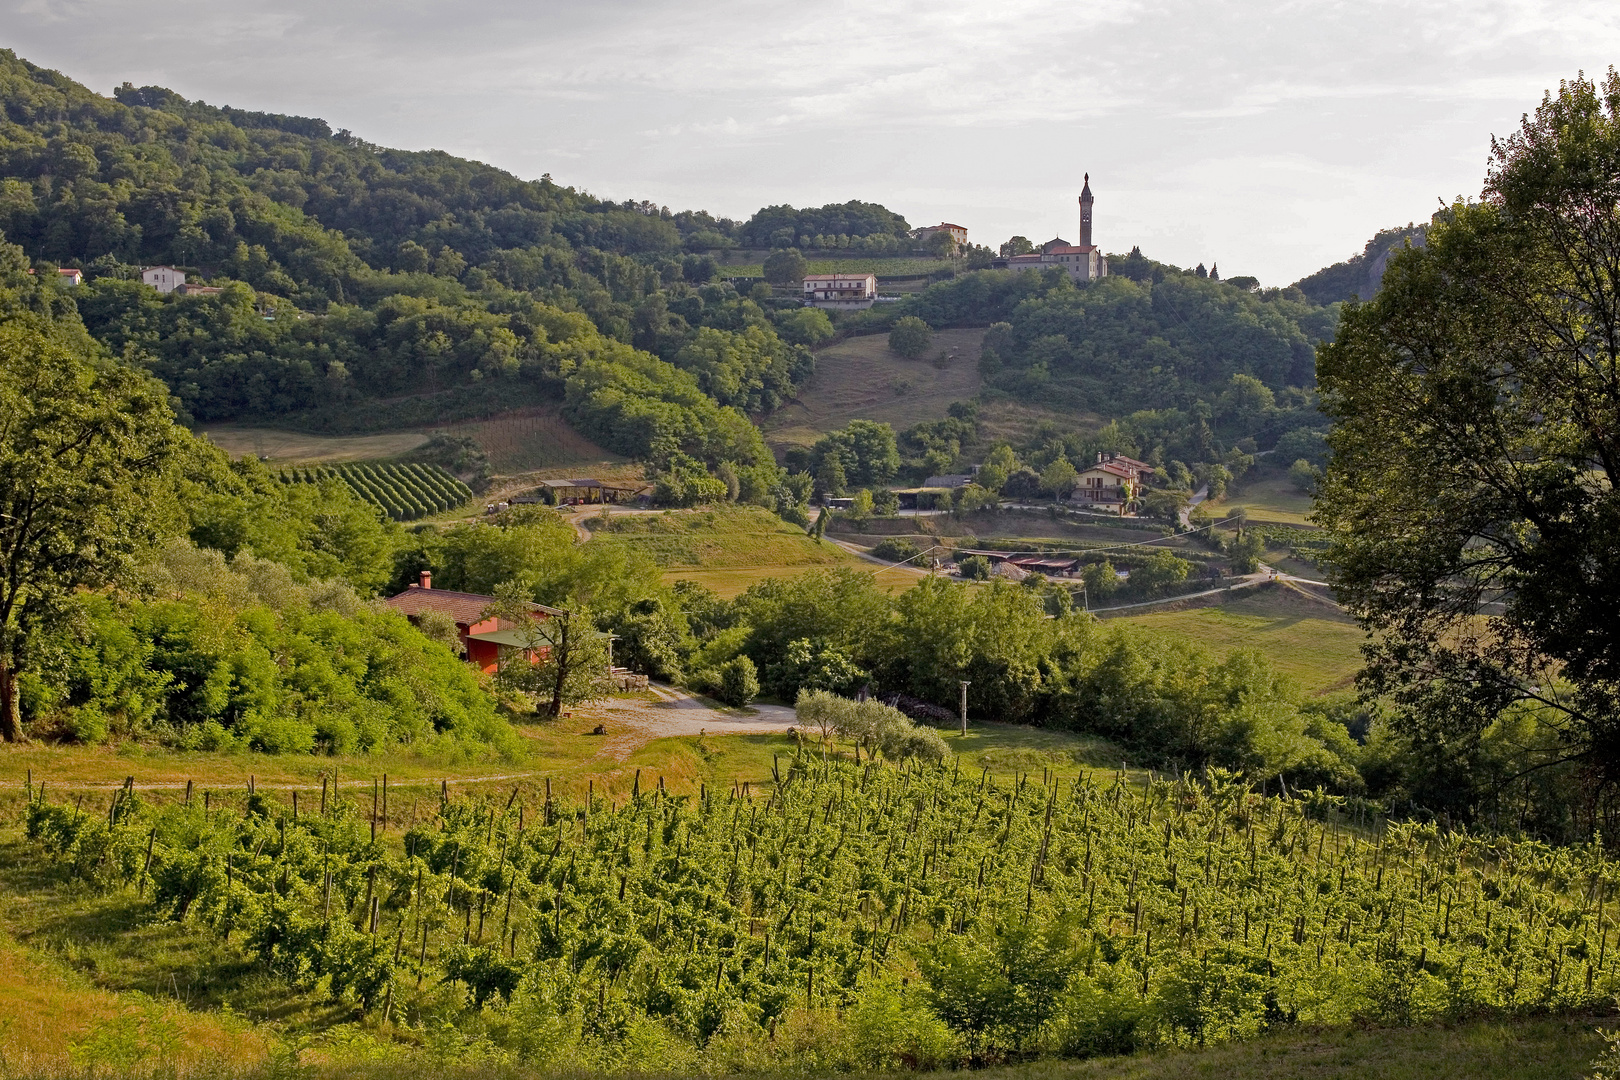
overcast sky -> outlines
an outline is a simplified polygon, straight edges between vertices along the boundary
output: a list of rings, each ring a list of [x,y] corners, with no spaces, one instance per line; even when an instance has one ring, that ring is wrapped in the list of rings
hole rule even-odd
[[[1558,80],[1620,63],[1620,4],[1526,0],[1252,3],[1211,0],[695,0],[621,0],[452,3],[435,0],[156,3],[125,0],[0,0],[0,43],[107,94],[121,81],[162,85],[214,104],[316,116],[385,146],[441,149],[618,199],[633,198],[742,218],[768,202],[813,205],[856,198],[884,203],[918,225],[949,219],[992,247],[1013,234],[1074,240],[1081,173],[1092,174],[1097,243],[1184,265],[1218,262],[1225,276],[1247,273],[1279,285],[1358,252],[1374,230],[1428,217],[1440,199],[1479,192],[1491,135],[1509,132]]]

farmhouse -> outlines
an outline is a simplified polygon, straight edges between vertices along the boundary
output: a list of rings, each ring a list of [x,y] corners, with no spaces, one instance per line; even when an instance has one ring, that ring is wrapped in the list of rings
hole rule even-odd
[[[808,275],[802,282],[802,302],[808,306],[838,309],[862,309],[871,307],[877,296],[876,274],[834,274]]]
[[[1079,473],[1078,488],[1070,498],[1084,505],[1098,505],[1125,513],[1145,479],[1156,471],[1150,464],[1112,452],[1098,453],[1096,464]]]
[[[431,571],[421,571],[418,582],[403,592],[387,599],[386,605],[404,615],[414,623],[426,612],[438,612],[453,620],[459,633],[465,659],[487,674],[497,671],[502,650],[523,649],[529,641],[512,622],[484,616],[484,612],[496,601],[494,597],[433,588]],[[564,614],[561,610],[530,602],[529,609],[542,619]]]
[[[60,280],[71,286],[77,286],[83,283],[83,274],[79,269],[73,268],[62,268],[57,271]]]

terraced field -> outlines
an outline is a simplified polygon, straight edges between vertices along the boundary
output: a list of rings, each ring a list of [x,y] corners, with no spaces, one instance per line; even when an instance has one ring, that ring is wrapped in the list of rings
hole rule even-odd
[[[473,493],[465,484],[440,466],[417,463],[405,464],[352,463],[332,466],[296,467],[282,470],[280,477],[285,483],[312,483],[331,478],[341,480],[363,499],[379,507],[395,521],[413,520],[449,510],[461,505],[471,498]]]

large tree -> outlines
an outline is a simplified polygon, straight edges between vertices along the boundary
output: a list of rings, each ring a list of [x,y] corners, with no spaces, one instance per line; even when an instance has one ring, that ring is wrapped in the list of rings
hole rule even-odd
[[[23,737],[18,711],[17,675],[28,667],[31,643],[63,610],[63,602],[73,590],[114,581],[134,556],[154,538],[165,505],[159,487],[176,445],[176,432],[164,389],[144,374],[93,356],[87,339],[25,307],[0,305],[0,737],[11,743]]]
[[[1481,797],[1547,766],[1573,767],[1585,780],[1592,825],[1613,814],[1620,776],[1620,364],[1620,80],[1612,70],[1600,84],[1578,78],[1547,97],[1515,135],[1496,141],[1482,199],[1450,205],[1435,217],[1425,245],[1396,253],[1373,300],[1346,308],[1336,341],[1319,354],[1323,408],[1337,423],[1329,439],[1333,454],[1318,497],[1318,521],[1332,533],[1331,574],[1341,597],[1372,632],[1362,687],[1392,704],[1394,720],[1431,770],[1422,791],[1432,807],[1478,811]],[[1482,740],[1506,719],[1523,735],[1516,765],[1485,774]]]

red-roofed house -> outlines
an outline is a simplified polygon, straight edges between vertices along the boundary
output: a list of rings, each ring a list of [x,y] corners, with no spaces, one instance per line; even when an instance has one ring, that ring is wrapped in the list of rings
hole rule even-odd
[[[60,279],[70,286],[78,286],[82,284],[83,280],[83,274],[79,269],[73,268],[61,268],[57,270]]]
[[[466,660],[488,674],[497,670],[502,649],[524,649],[530,639],[509,621],[485,617],[483,613],[496,602],[494,597],[433,588],[431,571],[422,571],[418,582],[403,592],[387,599],[385,603],[414,622],[422,613],[430,611],[442,613],[454,621],[460,636]],[[542,619],[565,613],[557,609],[530,602],[529,609]]]
[[[1079,484],[1072,497],[1075,501],[1089,505],[1102,505],[1118,509],[1123,514],[1142,486],[1145,479],[1155,471],[1151,465],[1113,452],[1098,453],[1097,464],[1079,473]]]

